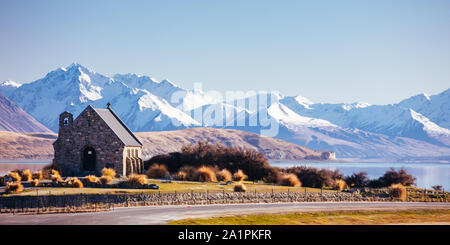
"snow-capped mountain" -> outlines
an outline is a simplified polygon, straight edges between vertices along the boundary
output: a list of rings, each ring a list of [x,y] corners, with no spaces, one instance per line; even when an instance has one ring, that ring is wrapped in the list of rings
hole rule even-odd
[[[118,74],[110,77],[95,72],[78,64],[73,64],[65,68],[59,68],[49,73],[43,78],[22,86],[12,82],[4,82],[0,84],[0,91],[7,91],[8,97],[40,122],[55,132],[58,130],[58,115],[64,111],[70,111],[75,117],[88,105],[103,108],[109,101],[116,112],[133,131],[154,131],[169,130],[193,127],[210,127],[235,129],[266,134],[311,148],[315,150],[335,150],[337,158],[370,158],[398,160],[403,159],[432,157],[436,159],[450,160],[450,89],[434,96],[418,95],[392,105],[370,105],[366,103],[340,104],[315,103],[302,96],[284,96],[276,92],[268,92],[251,93],[230,100],[209,94],[197,89],[189,90],[180,87],[168,80],[159,81],[149,76],[130,74]],[[277,127],[276,135],[271,135],[275,131],[269,131],[271,123],[275,123]]]
[[[7,81],[0,82],[0,94],[1,94],[8,97],[11,93],[19,87],[22,85],[11,80],[7,80]]]

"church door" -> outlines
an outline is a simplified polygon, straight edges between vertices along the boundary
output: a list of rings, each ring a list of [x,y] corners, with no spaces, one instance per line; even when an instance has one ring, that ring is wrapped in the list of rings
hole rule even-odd
[[[85,171],[95,171],[96,169],[96,153],[93,147],[86,147],[83,152],[83,167]]]

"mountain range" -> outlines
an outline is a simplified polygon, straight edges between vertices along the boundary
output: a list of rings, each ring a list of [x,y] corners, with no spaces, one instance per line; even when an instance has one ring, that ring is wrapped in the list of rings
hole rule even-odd
[[[57,133],[59,114],[67,110],[76,116],[88,105],[103,108],[108,102],[130,129],[136,132],[163,131],[199,127],[210,127],[241,130],[256,133],[260,133],[268,129],[268,124],[264,124],[260,119],[265,118],[267,122],[276,123],[278,130],[274,137],[316,150],[328,150],[336,152],[336,158],[384,161],[414,161],[419,160],[450,161],[450,89],[435,95],[420,94],[394,104],[384,105],[371,105],[364,103],[343,104],[315,103],[302,96],[284,96],[278,93],[258,93],[231,100],[226,100],[213,94],[196,89],[190,90],[183,88],[168,80],[159,81],[149,76],[130,74],[120,74],[108,76],[97,73],[79,64],[75,63],[67,67],[62,67],[50,72],[44,77],[33,82],[22,85],[18,82],[8,81],[0,83],[0,93],[3,94],[42,124]],[[261,98],[276,98],[266,104],[258,104],[252,107],[251,103]],[[200,110],[204,117],[199,117],[195,114]],[[205,113],[210,113],[209,117],[205,117]]]

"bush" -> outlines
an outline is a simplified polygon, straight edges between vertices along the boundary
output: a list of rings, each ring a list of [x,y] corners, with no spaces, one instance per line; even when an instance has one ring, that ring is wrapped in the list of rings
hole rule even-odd
[[[214,169],[210,167],[203,166],[199,168],[198,168],[195,173],[195,180],[202,182],[217,182],[216,174],[215,173]]]
[[[231,172],[226,169],[221,169],[223,170],[218,171],[216,175],[217,176],[217,180],[220,181],[225,181],[227,182],[232,180],[232,176]]]
[[[341,191],[347,188],[348,187],[347,183],[343,180],[341,179],[337,179],[336,181],[335,179],[335,184],[334,188]]]
[[[236,171],[233,175],[233,180],[238,181],[243,181],[249,177],[240,169],[237,170],[239,171]]]
[[[83,188],[83,183],[76,177],[72,177],[74,178],[70,178],[67,182],[69,186],[76,188]]]
[[[390,186],[393,184],[401,184],[404,186],[408,186],[415,185],[415,182],[416,178],[410,174],[407,173],[405,169],[401,168],[398,172],[393,168],[389,169],[391,170],[386,171],[386,173],[381,177],[379,179],[382,184],[382,186]]]
[[[234,192],[246,192],[247,189],[245,185],[241,182],[240,182],[235,185],[234,186]]]
[[[136,188],[141,187],[145,184],[146,184],[147,177],[148,176],[144,175],[133,174],[129,176],[127,181],[125,182],[126,186],[130,187],[131,188]]]
[[[175,175],[175,178],[176,180],[185,181],[187,180],[187,173],[184,171],[180,171],[182,170],[178,171]]]
[[[301,185],[301,183],[297,176],[294,174],[283,174],[279,176],[278,184],[279,184],[283,186],[300,187]]]
[[[50,175],[51,171],[51,170],[55,170],[59,172],[57,173],[60,173],[60,177],[63,173],[62,170],[55,162],[51,162],[53,163],[46,166],[42,169],[43,171],[49,173]]]
[[[7,193],[15,193],[22,192],[23,190],[23,185],[19,182],[8,182],[6,186],[5,191]]]
[[[8,177],[10,177],[13,181],[14,182],[20,182],[21,180],[21,179],[20,175],[16,172],[10,172],[8,173]]]
[[[61,175],[60,175],[58,170],[52,169],[51,168],[51,172],[50,177],[52,181],[61,182],[62,182],[62,180]]]
[[[24,169],[26,170],[22,170],[20,174],[21,174],[21,177],[22,181],[31,181],[32,179],[32,174],[30,170],[28,169]]]
[[[391,196],[404,200],[406,199],[407,191],[405,187],[401,184],[397,183],[399,184],[392,184],[389,188],[389,192]]]
[[[285,173],[292,173],[296,175],[302,184],[302,186],[312,187],[316,188],[327,187],[334,187],[336,179],[342,179],[342,174],[340,174],[339,170],[335,170],[319,169],[321,170],[315,168],[303,166],[296,166],[281,170]]]
[[[83,179],[86,184],[93,183],[100,183],[100,179],[96,176],[94,175],[89,175],[87,176]]]
[[[33,179],[31,182],[31,186],[33,187],[37,187],[39,184],[39,180],[37,179]]]
[[[196,181],[196,173],[197,169],[195,167],[189,166],[183,166],[183,167],[179,169],[181,170],[178,172],[184,172],[186,175],[186,180],[192,181]]]
[[[104,176],[101,176],[99,180],[100,180],[100,183],[104,185],[108,184],[112,182],[113,178],[110,176],[102,175]]]
[[[442,191],[443,190],[443,186],[441,185],[434,185],[436,186],[432,186],[433,190],[438,191]]]
[[[344,179],[348,186],[353,187],[365,187],[368,185],[369,181],[368,177],[367,176],[367,172],[357,172],[359,173],[354,173],[350,176],[346,176]]]
[[[32,174],[32,178],[34,179],[41,180],[43,179],[43,171],[41,170],[38,171]]]
[[[110,168],[103,168],[102,171],[102,176],[108,176],[112,178],[113,179],[114,179],[116,175],[116,171],[114,169]]]
[[[169,173],[165,165],[160,165],[155,163],[147,170],[146,175],[150,178],[159,179],[166,178],[169,174]]]
[[[165,164],[170,173],[177,172],[184,166],[191,166],[197,168],[205,165],[216,166],[220,169],[226,169],[231,172],[235,172],[239,169],[243,170],[248,176],[249,180],[260,180],[268,177],[269,173],[276,171],[269,163],[262,153],[256,150],[237,147],[231,147],[220,144],[213,144],[208,141],[204,142],[199,141],[197,144],[189,144],[182,147],[180,151],[167,154],[159,155],[153,157],[149,160],[145,161],[145,168],[148,169],[152,164],[156,163]]]

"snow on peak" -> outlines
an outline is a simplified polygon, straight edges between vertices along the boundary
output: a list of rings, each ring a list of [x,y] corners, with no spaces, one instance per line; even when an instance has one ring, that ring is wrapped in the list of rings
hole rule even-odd
[[[300,126],[315,127],[336,127],[335,125],[325,120],[301,116],[282,104],[277,102],[271,105],[267,110],[270,116],[276,119],[281,123],[292,124]]]
[[[301,96],[296,96],[295,99],[296,102],[304,107],[308,109],[312,109],[310,107],[310,105],[315,104],[312,101],[305,97]]]
[[[411,109],[409,109],[412,118],[417,121],[423,125],[423,130],[428,134],[431,136],[436,136],[441,135],[450,136],[450,130],[439,126],[430,120],[426,117],[419,113],[418,113]]]
[[[21,86],[22,84],[17,83],[11,80],[5,80],[7,81],[0,82],[0,86],[1,86],[8,87],[6,86],[17,88]]]
[[[348,104],[342,104],[342,107],[343,109],[348,111],[355,108],[364,108],[370,106],[371,106],[371,104],[363,102],[354,102],[356,103]]]

